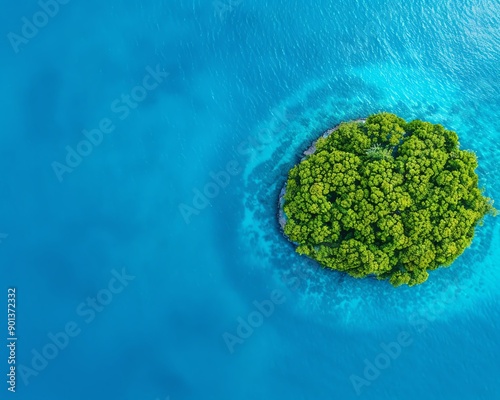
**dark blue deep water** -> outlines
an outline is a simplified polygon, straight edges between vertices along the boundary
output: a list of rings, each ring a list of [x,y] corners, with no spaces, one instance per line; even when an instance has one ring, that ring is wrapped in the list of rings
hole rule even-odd
[[[498,219],[487,217],[470,248],[451,267],[431,273],[429,281],[419,287],[394,289],[386,282],[345,278],[294,254],[292,246],[280,235],[275,217],[278,194],[288,171],[313,139],[335,124],[380,111],[394,112],[407,119],[425,119],[457,131],[463,148],[477,152],[480,165],[477,172],[487,195],[500,201],[500,18],[500,2],[489,0],[347,0],[310,2],[246,0],[61,1],[1,1],[0,82],[0,252],[1,308],[0,398],[28,400],[136,400],[371,399],[375,400],[500,399],[499,332],[500,247]],[[7,290],[16,287],[16,392],[9,391]],[[203,199],[197,191],[206,191],[211,199]]]

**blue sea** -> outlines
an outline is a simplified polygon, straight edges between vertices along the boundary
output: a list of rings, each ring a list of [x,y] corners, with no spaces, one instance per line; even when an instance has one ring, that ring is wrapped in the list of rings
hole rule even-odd
[[[422,286],[393,288],[386,282],[358,280],[327,270],[298,254],[280,233],[276,215],[279,192],[290,169],[315,138],[338,123],[382,111],[441,124],[459,134],[462,148],[477,152],[480,165],[477,172],[486,195],[500,202],[500,2],[489,0],[390,0],[347,0],[306,2],[250,0],[190,1],[1,0],[0,85],[0,257],[1,305],[0,398],[26,400],[252,400],[256,399],[323,400],[500,399],[500,243],[498,218],[486,217],[471,247],[450,267],[434,271]]]

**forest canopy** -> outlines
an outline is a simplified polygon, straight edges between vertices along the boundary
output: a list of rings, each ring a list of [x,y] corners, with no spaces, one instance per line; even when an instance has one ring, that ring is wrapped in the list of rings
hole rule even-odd
[[[487,214],[497,215],[492,200],[484,196],[478,185],[476,170],[478,163],[475,153],[459,149],[458,134],[441,126],[417,120],[408,123],[394,114],[380,113],[371,116],[364,122],[343,123],[328,136],[317,140],[314,153],[306,157],[289,171],[283,208],[286,218],[284,232],[297,246],[296,251],[318,261],[322,266],[346,273],[357,278],[372,276],[382,280],[387,279],[395,286],[406,284],[410,286],[420,284],[427,280],[429,271],[448,266],[472,243],[475,228]]]

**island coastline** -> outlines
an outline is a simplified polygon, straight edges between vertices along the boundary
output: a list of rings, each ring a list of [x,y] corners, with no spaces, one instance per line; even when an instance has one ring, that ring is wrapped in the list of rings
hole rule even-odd
[[[326,138],[339,129],[342,124],[349,123],[365,123],[367,119],[365,118],[359,118],[359,119],[343,122],[330,129],[326,131],[317,139],[303,152],[303,156],[301,159],[302,162],[306,157],[313,155],[316,151],[316,145],[317,141],[321,138]],[[284,232],[284,228],[286,224],[287,220],[286,215],[284,211],[284,206],[287,182],[286,181],[280,192],[278,202],[278,219],[281,231],[285,238],[292,243],[297,246],[298,243],[291,241]]]

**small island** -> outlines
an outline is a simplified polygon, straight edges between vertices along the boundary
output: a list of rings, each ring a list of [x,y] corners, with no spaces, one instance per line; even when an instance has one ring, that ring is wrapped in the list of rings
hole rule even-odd
[[[296,251],[315,260],[322,266],[346,273],[354,278],[375,277],[380,280],[388,280],[393,286],[421,284],[427,280],[429,271],[448,266],[472,244],[475,228],[487,214],[497,215],[492,200],[484,196],[478,185],[476,170],[478,163],[475,152],[460,150],[458,135],[442,126],[416,120],[408,123],[403,119],[391,113],[378,113],[365,119],[344,123],[322,135],[304,154],[302,160],[289,171],[287,183],[280,193],[279,220],[285,236],[297,246]]]

